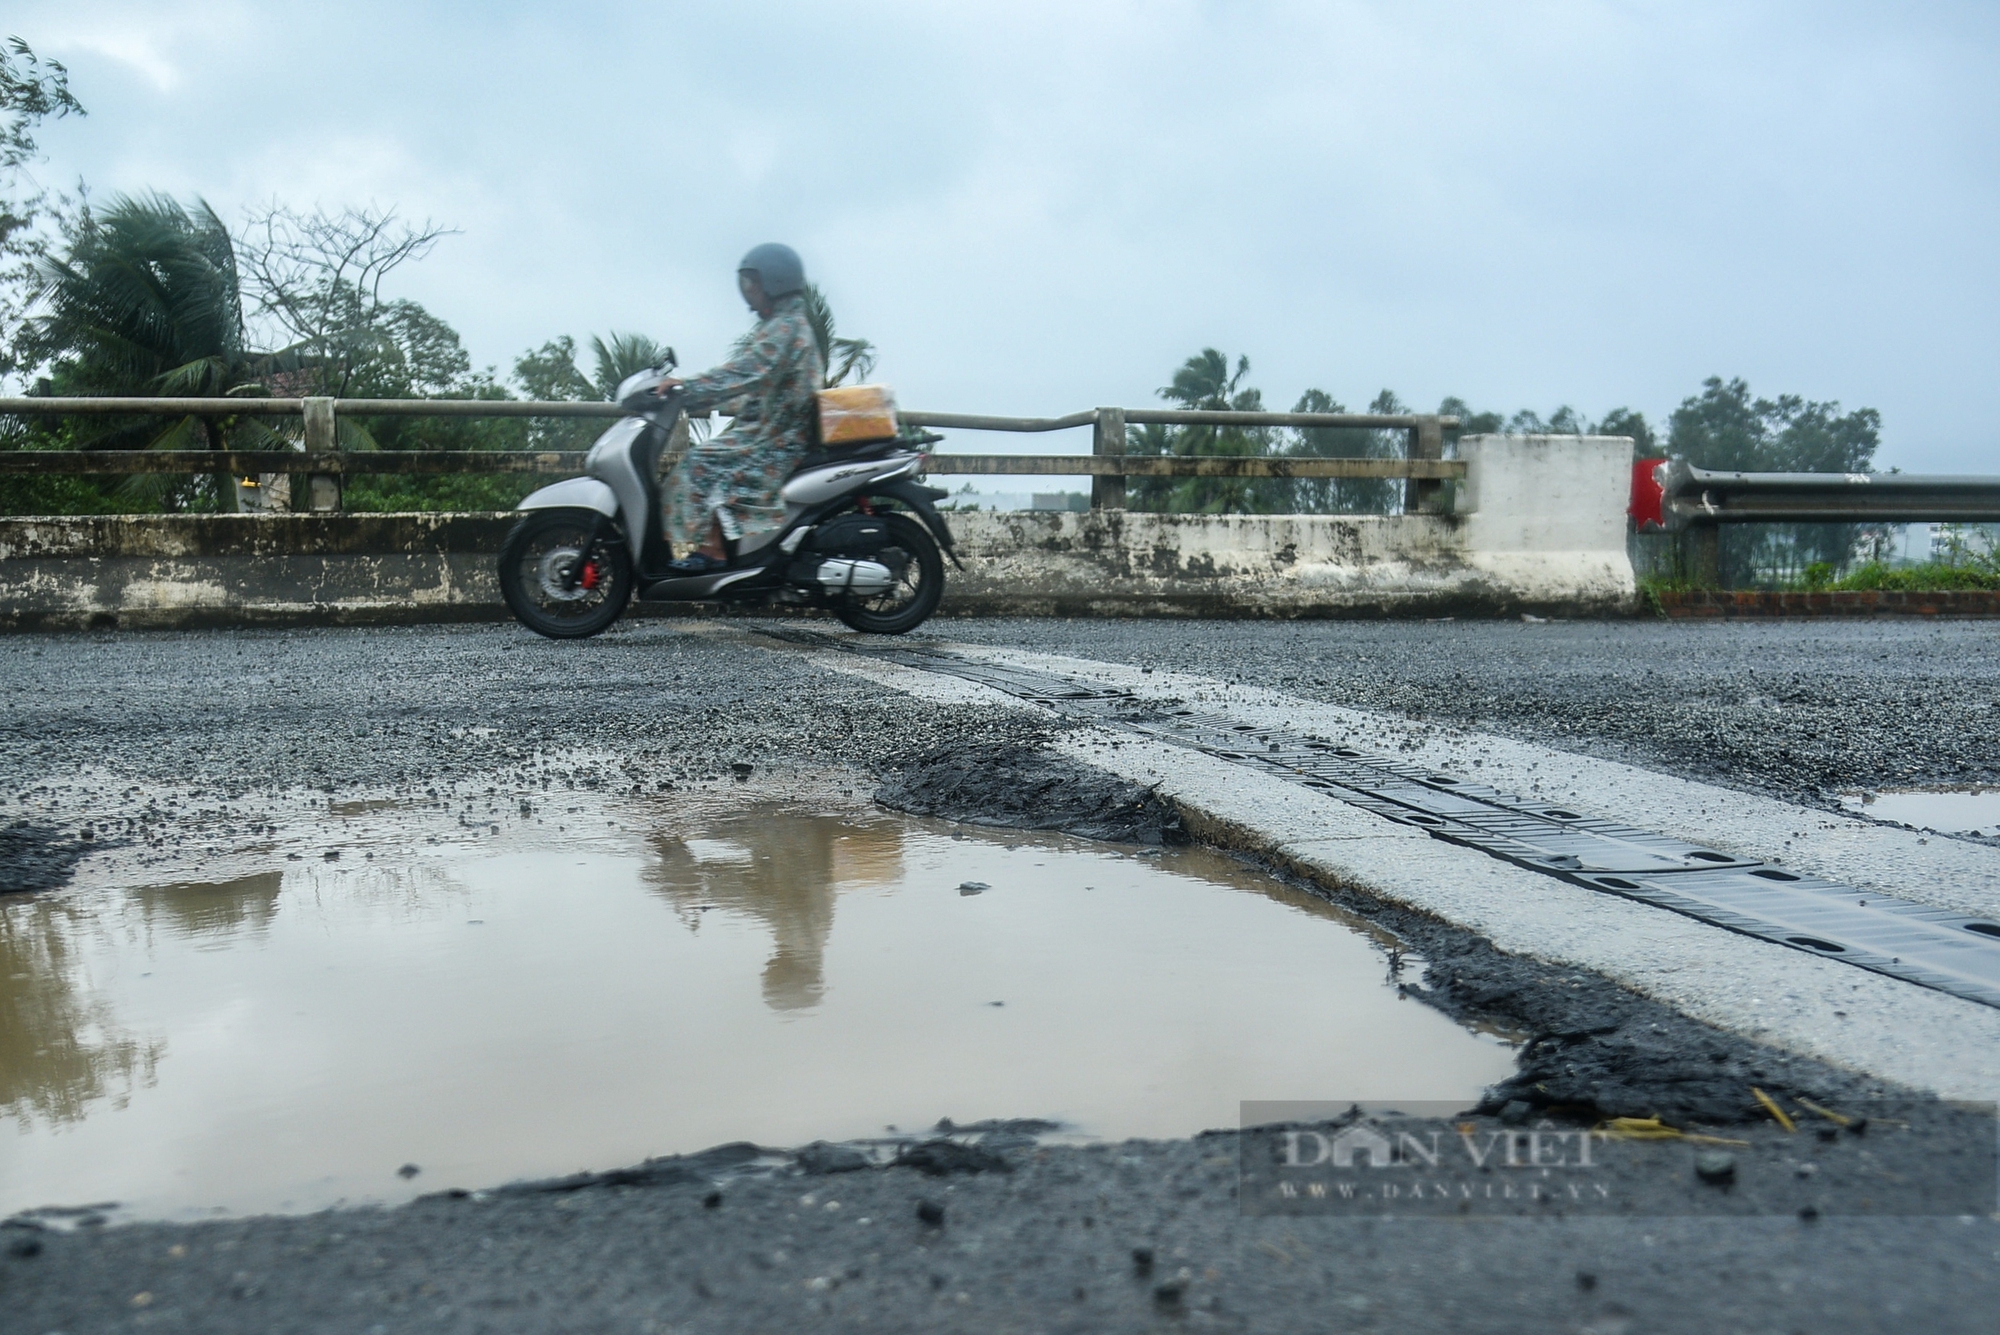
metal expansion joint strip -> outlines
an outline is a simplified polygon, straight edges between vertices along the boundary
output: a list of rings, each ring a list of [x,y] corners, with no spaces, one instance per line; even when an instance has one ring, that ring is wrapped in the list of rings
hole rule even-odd
[[[1451,842],[1574,884],[1673,911],[1706,923],[2000,1008],[2000,924],[1832,882],[1579,812],[1280,728],[1258,727],[1218,713],[1151,706],[1128,692],[1053,673],[982,662],[940,649],[863,646],[816,633],[788,630],[767,632],[791,641],[841,648],[916,669],[965,679],[1076,717],[1250,766]]]

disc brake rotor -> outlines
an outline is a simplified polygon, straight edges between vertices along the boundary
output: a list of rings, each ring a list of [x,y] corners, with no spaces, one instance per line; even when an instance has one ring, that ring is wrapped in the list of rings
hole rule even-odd
[[[541,558],[538,568],[538,581],[541,593],[548,600],[564,602],[582,601],[591,595],[591,591],[580,577],[574,584],[565,584],[565,577],[583,557],[582,551],[574,547],[559,547],[550,550]]]

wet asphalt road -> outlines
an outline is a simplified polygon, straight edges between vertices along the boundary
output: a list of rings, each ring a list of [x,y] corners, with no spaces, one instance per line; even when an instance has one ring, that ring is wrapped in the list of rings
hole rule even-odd
[[[1251,1329],[1668,1331],[1987,1331],[2000,1302],[2000,1226],[1988,1219],[1511,1220],[1469,1225],[1242,1219],[1211,1142],[1080,1150],[945,1186],[900,1169],[843,1177],[839,1216],[799,1205],[811,1179],[743,1183],[712,1210],[685,1186],[425,1203],[402,1210],[55,1234],[0,1229],[0,1331],[197,1330],[1007,1330]],[[952,740],[1033,743],[1039,728],[1008,714],[916,703],[772,650],[654,620],[578,645],[553,645],[503,626],[0,638],[0,824],[15,818],[24,792],[81,814],[115,809],[120,783],[202,784],[252,807],[261,793],[522,783],[551,758],[563,783],[657,786],[724,777],[733,764],[874,771]],[[1211,674],[1338,703],[1484,727],[1729,784],[1822,801],[1849,784],[1992,781],[2000,761],[2000,627],[1979,623],[1700,625],[1677,624],[937,622],[936,635]],[[948,1206],[942,1230],[914,1218],[922,1198]],[[835,1225],[865,1213],[884,1222],[873,1235]],[[1133,1248],[1153,1250],[1155,1269],[1138,1274]]]
[[[1841,791],[1874,787],[1974,786],[2000,781],[2000,621],[1549,622],[1202,622],[1051,620],[933,622],[940,637],[1196,673],[1350,707],[1471,727],[1794,800],[1826,804]]]

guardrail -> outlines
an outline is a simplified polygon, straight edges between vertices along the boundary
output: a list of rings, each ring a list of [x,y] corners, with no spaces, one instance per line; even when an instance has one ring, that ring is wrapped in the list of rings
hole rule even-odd
[[[2000,523],[2000,476],[1839,473],[1760,473],[1701,469],[1680,461],[1649,459],[1635,463],[1630,514],[1638,531],[1663,531],[1680,536],[1692,578],[1712,585],[1720,579],[1720,525],[1750,523]]]
[[[2000,476],[1837,473],[1754,473],[1705,470],[1677,462],[1667,466],[1662,484],[1665,526],[1671,530],[1720,523],[1925,522],[1979,523],[2000,522]]]
[[[899,415],[909,426],[1032,434],[1092,427],[1091,455],[932,454],[926,467],[931,474],[1090,476],[1093,508],[1123,508],[1127,477],[1404,479],[1406,510],[1434,512],[1441,507],[1443,482],[1464,477],[1465,464],[1443,458],[1443,432],[1459,426],[1458,418],[1435,415],[1296,413],[1101,408],[1050,419],[907,411]],[[38,397],[0,399],[0,414],[168,416],[172,417],[297,416],[304,420],[304,449],[295,451],[0,451],[0,475],[183,473],[284,474],[306,476],[311,509],[322,513],[340,510],[340,478],[352,474],[514,473],[572,475],[582,470],[584,454],[572,451],[344,451],[335,448],[335,414],[348,417],[615,418],[627,415],[616,403],[431,399]],[[1128,426],[1145,425],[1300,427],[1394,430],[1407,433],[1407,457],[1400,459],[1299,456],[1163,456],[1126,454]]]

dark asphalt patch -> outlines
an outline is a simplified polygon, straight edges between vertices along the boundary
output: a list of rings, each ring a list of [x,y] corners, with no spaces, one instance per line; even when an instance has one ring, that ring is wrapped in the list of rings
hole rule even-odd
[[[94,835],[86,839],[76,831],[41,821],[17,820],[0,827],[0,894],[38,891],[58,888],[67,883],[78,861],[102,845]]]
[[[1018,743],[975,743],[942,746],[910,759],[876,791],[875,801],[893,810],[1003,828],[1051,830],[1109,842],[1151,845],[1189,843],[1178,810],[1154,791],[1104,771]]]
[[[1579,1122],[1613,1117],[1660,1118],[1675,1125],[1734,1126],[1766,1119],[1752,1087],[1787,1098],[1802,1095],[1828,1106],[1919,1096],[1886,1082],[1772,1048],[1699,1022],[1590,970],[1553,965],[1500,951],[1488,939],[1349,887],[1326,886],[1259,859],[1252,859],[1273,875],[1367,919],[1397,936],[1421,965],[1400,954],[1391,964],[1405,993],[1458,1019],[1525,1036],[1515,1075],[1493,1088],[1478,1108],[1495,1115],[1514,1102],[1533,1115],[1553,1112]]]

